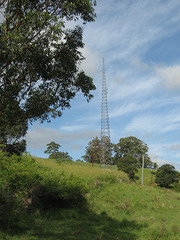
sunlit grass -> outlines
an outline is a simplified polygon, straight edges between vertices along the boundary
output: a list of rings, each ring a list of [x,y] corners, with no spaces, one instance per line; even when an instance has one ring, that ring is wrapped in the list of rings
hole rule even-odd
[[[99,164],[95,164],[94,163],[93,168],[91,164],[85,163],[72,163],[58,164],[55,159],[50,159],[36,158],[37,163],[41,165],[49,168],[56,172],[60,171],[64,171],[67,174],[72,174],[77,176],[83,179],[85,183],[90,184],[97,184],[101,182],[106,182],[111,181],[111,177],[112,177],[112,181],[117,182],[128,182],[128,178],[126,174],[125,173],[121,171],[117,171],[114,167],[109,166],[108,168],[102,167],[101,168]]]

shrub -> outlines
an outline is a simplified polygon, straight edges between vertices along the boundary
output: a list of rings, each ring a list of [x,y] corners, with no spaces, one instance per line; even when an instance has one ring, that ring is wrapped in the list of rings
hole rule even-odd
[[[177,181],[178,175],[176,171],[175,172],[175,167],[169,164],[165,164],[163,165],[157,170],[156,175],[155,181],[159,186],[163,187],[168,188],[170,184],[175,183],[173,182]]]
[[[68,206],[77,205],[81,204],[84,200],[84,196],[88,191],[87,187],[84,185],[82,180],[77,177],[73,175],[68,176],[63,173],[59,174],[54,174],[54,172],[50,172],[47,177],[43,178],[41,184],[35,193],[36,196],[38,200],[38,204],[40,204],[43,208],[60,207]]]
[[[31,157],[25,156],[21,156],[13,155],[9,157],[5,154],[0,153],[0,216],[4,215],[8,216],[8,219],[0,218],[1,225],[5,225],[9,222],[16,222],[12,219],[17,216],[21,214],[25,209],[33,209],[37,207],[49,208],[54,207],[61,207],[73,205],[77,204],[82,203],[84,199],[84,195],[87,191],[87,189],[83,183],[81,179],[72,175],[68,176],[61,172],[56,174],[52,171],[49,171],[49,169],[38,166],[36,162]]]

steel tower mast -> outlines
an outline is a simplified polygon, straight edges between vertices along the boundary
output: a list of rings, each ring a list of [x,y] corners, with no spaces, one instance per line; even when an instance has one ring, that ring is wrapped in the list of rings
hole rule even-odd
[[[102,149],[101,164],[111,164],[111,149],[110,132],[109,122],[108,105],[108,97],[107,99],[108,90],[106,81],[105,66],[104,58],[103,57],[103,61],[102,80],[102,97],[101,116],[101,143]]]

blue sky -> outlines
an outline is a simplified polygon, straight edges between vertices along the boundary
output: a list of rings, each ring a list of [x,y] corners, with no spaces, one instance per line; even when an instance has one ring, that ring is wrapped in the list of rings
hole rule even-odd
[[[84,36],[85,48],[82,50],[86,58],[81,67],[93,78],[97,89],[94,93],[94,97],[88,104],[82,95],[78,95],[72,102],[72,107],[64,111],[62,117],[54,120],[50,123],[39,124],[35,123],[30,127],[26,137],[28,150],[33,155],[41,157],[47,157],[44,153],[47,143],[54,141],[62,145],[62,151],[67,151],[75,160],[81,157],[85,152],[85,148],[90,140],[94,137],[100,137],[101,121],[101,100],[102,58],[105,57],[106,74],[106,78],[108,82],[108,98],[111,136],[112,143],[117,143],[121,137],[134,136],[144,141],[149,146],[149,155],[152,161],[156,162],[160,165],[167,163],[172,164],[180,171],[180,13],[179,15],[180,4],[180,0],[123,0],[119,1],[115,0],[98,0],[96,9],[97,17],[95,22],[84,25]]]

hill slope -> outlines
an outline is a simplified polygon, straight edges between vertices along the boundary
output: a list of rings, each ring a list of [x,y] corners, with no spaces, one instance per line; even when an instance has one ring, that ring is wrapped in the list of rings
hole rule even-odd
[[[86,203],[80,208],[54,209],[46,211],[39,211],[25,215],[24,224],[27,229],[13,234],[14,235],[5,234],[3,239],[40,239],[85,240],[93,240],[98,239],[111,240],[155,240],[159,239],[166,240],[180,240],[180,220],[179,216],[180,210],[180,194],[167,189],[163,189],[153,186],[128,183],[128,179],[125,174],[114,169],[101,169],[97,164],[92,168],[91,164],[75,163],[59,165],[55,160],[37,158],[36,161],[39,165],[46,167],[57,173],[63,171],[67,174],[73,174],[80,177],[87,186],[89,191],[86,195]],[[150,183],[151,174],[145,170],[145,182]],[[24,229],[23,222],[21,227]]]

